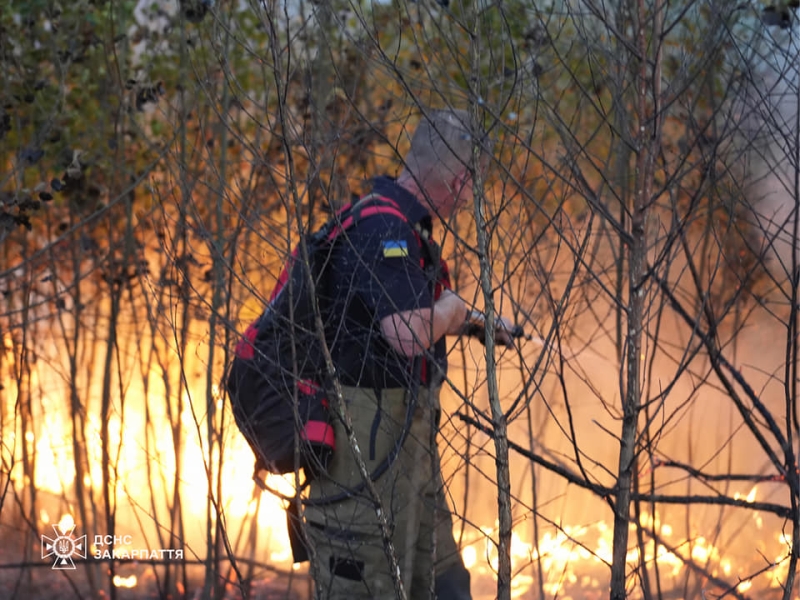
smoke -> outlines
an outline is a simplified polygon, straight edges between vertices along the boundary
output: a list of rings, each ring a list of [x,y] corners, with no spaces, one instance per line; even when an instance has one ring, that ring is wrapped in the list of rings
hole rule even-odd
[[[761,235],[768,269],[777,282],[783,281],[791,274],[793,258],[797,259],[797,204],[800,187],[800,125],[798,119],[798,84],[800,77],[797,42],[790,36],[775,37],[766,41],[775,51],[765,56],[759,67],[759,79],[753,82],[746,101],[749,110],[745,125],[745,130],[752,157],[751,183],[749,189],[752,217],[755,228]]]

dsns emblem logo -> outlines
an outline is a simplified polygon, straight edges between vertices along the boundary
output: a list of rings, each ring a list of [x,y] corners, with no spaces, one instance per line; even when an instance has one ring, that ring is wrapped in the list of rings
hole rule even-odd
[[[57,537],[52,538],[42,535],[42,546],[41,551],[42,559],[54,557],[53,570],[75,570],[76,568],[73,557],[86,559],[86,535],[76,539],[72,535],[76,527],[73,520],[65,518],[58,525],[52,525]]]

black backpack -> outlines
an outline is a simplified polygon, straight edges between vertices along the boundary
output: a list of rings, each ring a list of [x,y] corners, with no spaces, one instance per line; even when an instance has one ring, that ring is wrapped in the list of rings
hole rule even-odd
[[[370,194],[342,209],[318,231],[303,238],[309,262],[304,263],[300,246],[296,247],[285,265],[265,310],[247,329],[238,344],[225,382],[236,423],[256,456],[256,476],[263,469],[276,474],[286,474],[302,467],[307,481],[325,467],[336,447],[326,391],[326,369],[318,329],[315,322],[315,302],[325,322],[328,281],[326,265],[332,245],[338,237],[362,219],[378,214],[388,214],[407,220],[392,199]],[[308,284],[309,273],[314,284],[313,291]]]

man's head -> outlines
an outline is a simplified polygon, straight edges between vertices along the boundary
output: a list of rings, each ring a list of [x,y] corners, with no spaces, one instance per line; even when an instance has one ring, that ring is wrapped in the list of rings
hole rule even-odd
[[[412,137],[410,149],[405,158],[403,171],[398,178],[399,183],[425,200],[443,217],[449,216],[462,204],[471,198],[473,184],[471,174],[475,141],[470,131],[470,115],[464,110],[445,109],[430,111],[423,115]],[[491,153],[491,149],[485,136],[481,134],[479,142],[481,149],[478,167],[485,172]]]

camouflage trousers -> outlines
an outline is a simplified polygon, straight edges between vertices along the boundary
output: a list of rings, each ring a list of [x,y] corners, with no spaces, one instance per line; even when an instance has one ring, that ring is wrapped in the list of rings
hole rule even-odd
[[[417,395],[417,403],[404,445],[386,470],[373,481],[379,504],[367,489],[359,484],[363,481],[342,424],[335,424],[337,449],[326,473],[311,484],[309,495],[311,500],[338,495],[343,499],[331,504],[306,507],[304,534],[308,543],[316,598],[329,600],[388,599],[397,597],[389,556],[378,516],[378,511],[385,519],[406,597],[410,599],[437,598],[444,600],[470,600],[469,574],[464,567],[452,534],[452,518],[447,505],[435,440],[439,390],[421,389]],[[359,450],[369,473],[374,473],[396,445],[407,420],[410,393],[401,389],[383,390],[380,394],[361,388],[344,388],[344,395]]]

